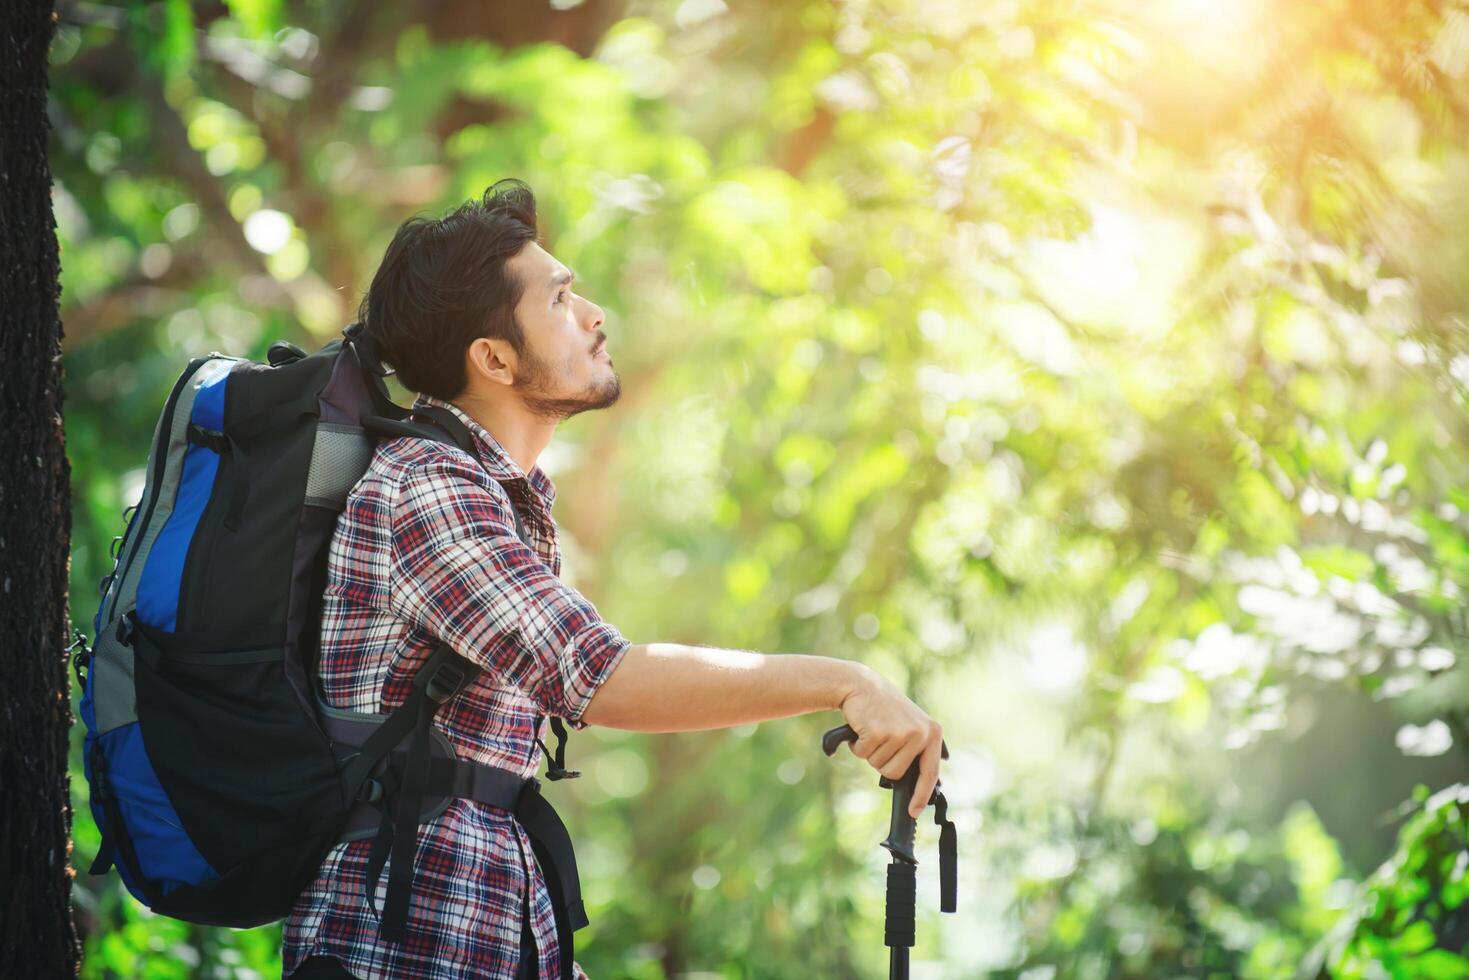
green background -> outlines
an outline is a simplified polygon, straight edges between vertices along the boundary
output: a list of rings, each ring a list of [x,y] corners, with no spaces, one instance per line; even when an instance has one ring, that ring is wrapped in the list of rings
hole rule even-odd
[[[1469,977],[1469,665],[1463,595],[1469,584],[1469,275],[1469,8],[1418,0],[1116,0],[557,4],[169,3],[63,5],[51,59],[53,195],[62,250],[68,445],[75,485],[71,612],[88,630],[122,510],[140,494],[149,434],[168,388],[189,357],[212,350],[260,358],[275,338],[318,347],[345,326],[393,231],[410,214],[440,212],[510,175],[538,192],[545,243],[603,308],[625,395],[615,409],[570,420],[540,461],[556,482],[567,575],[630,638],[862,659],[941,721],[952,756],[941,776],[961,838],[959,913],[938,914],[937,829],[921,822],[916,977]],[[593,728],[573,738],[569,756],[586,777],[553,790],[577,841],[592,926],[578,935],[578,958],[593,978],[881,977],[885,794],[859,760],[819,752],[834,712],[724,731],[653,736]],[[217,931],[153,917],[110,878],[84,875],[99,841],[74,764],[76,903],[87,977],[278,976],[280,927]]]

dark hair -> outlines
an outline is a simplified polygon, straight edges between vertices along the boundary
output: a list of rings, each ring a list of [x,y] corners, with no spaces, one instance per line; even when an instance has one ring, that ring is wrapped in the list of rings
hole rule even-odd
[[[382,360],[394,368],[401,383],[409,390],[446,400],[458,396],[467,384],[463,353],[474,339],[488,336],[508,341],[517,354],[523,352],[524,336],[513,312],[523,294],[523,284],[505,268],[507,260],[537,238],[536,202],[529,185],[509,177],[490,186],[479,200],[469,200],[441,218],[414,216],[400,225],[359,307],[358,318]]]

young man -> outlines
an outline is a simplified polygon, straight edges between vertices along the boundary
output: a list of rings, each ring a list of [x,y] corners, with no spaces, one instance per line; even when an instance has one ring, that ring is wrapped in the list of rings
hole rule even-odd
[[[560,716],[578,730],[592,724],[645,732],[675,732],[730,727],[817,711],[840,710],[859,737],[852,750],[886,777],[901,777],[915,758],[921,761],[913,815],[920,814],[938,779],[941,727],[892,685],[862,664],[820,656],[774,655],[663,643],[632,644],[574,589],[561,582],[553,483],[535,463],[563,418],[612,405],[621,394],[598,307],[572,290],[573,274],[537,243],[534,196],[523,183],[511,179],[440,219],[412,218],[398,230],[362,304],[363,329],[417,401],[453,411],[475,437],[478,459],[445,443],[403,437],[382,442],[347,502],[331,545],[321,636],[321,678],[329,705],[385,713],[405,701],[413,671],[441,640],[485,668],[476,681],[441,709],[435,720],[461,757],[532,776],[537,768],[544,715]],[[285,923],[284,972],[295,977],[557,978],[562,968],[551,899],[525,832],[508,811],[457,798],[440,817],[421,826],[404,941],[385,943],[364,886],[371,840],[340,844],[331,851]],[[387,875],[382,874],[375,901],[381,911]],[[516,535],[517,512],[530,546]]]

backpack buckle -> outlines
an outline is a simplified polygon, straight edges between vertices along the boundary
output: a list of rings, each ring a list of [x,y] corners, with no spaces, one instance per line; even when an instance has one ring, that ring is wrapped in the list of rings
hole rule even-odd
[[[467,674],[452,663],[445,662],[438,665],[432,670],[423,685],[425,696],[435,703],[441,705],[458,693],[468,680]]]
[[[441,643],[438,647],[415,672],[412,683],[415,691],[422,691],[425,697],[436,705],[441,705],[456,695],[477,677],[481,670],[478,665],[458,655],[446,643]]]
[[[72,653],[72,665],[80,687],[85,688],[86,684],[86,677],[90,670],[92,655],[86,635],[79,629],[73,628],[74,636],[72,642],[67,648],[67,652]]]
[[[136,629],[133,619],[134,612],[130,611],[119,618],[115,633],[117,640],[124,645],[131,647]]]
[[[534,776],[529,776],[522,785],[520,794],[518,798],[514,809],[518,812],[522,802],[527,795],[540,795],[542,784],[540,780]]]

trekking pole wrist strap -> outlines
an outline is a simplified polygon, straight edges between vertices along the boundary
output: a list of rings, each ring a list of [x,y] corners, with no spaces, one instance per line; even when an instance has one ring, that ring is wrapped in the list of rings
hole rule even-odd
[[[947,801],[941,792],[936,790],[934,796],[934,823],[941,828],[939,848],[941,911],[945,913],[957,912],[957,832],[954,824],[947,816]]]

